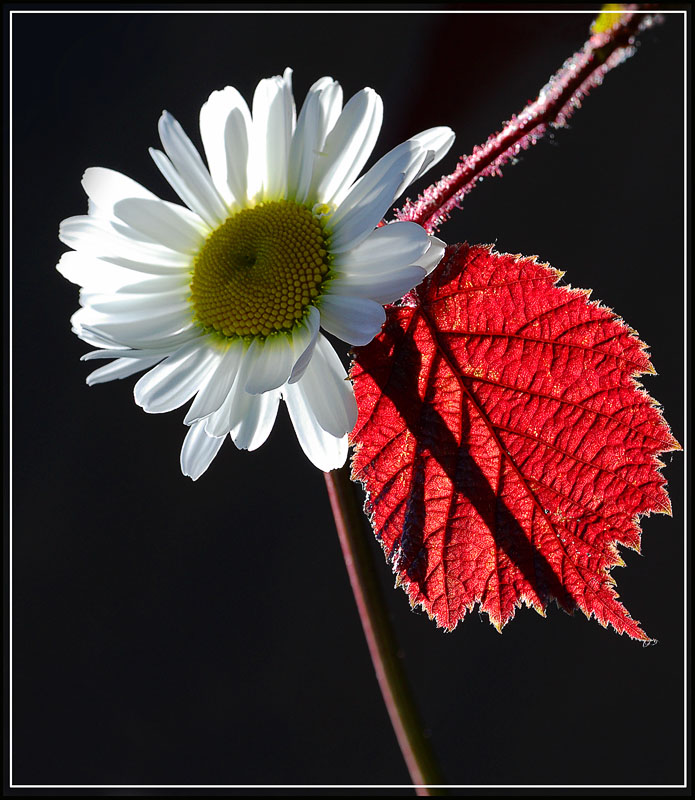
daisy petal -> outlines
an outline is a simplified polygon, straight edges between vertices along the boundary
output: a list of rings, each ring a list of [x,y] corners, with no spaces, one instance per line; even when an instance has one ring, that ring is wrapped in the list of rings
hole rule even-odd
[[[195,209],[206,222],[213,227],[224,221],[228,214],[228,209],[216,189],[208,172],[197,150],[176,119],[164,110],[159,121],[159,133],[165,152],[183,181],[194,195],[203,213]]]
[[[429,129],[420,133],[410,140],[415,141],[424,149],[428,152],[428,157],[418,172],[411,179],[411,183],[420,178],[424,172],[434,166],[444,157],[451,147],[455,139],[455,134],[449,127],[443,126]]]
[[[328,78],[322,78],[311,87],[310,92],[319,91],[321,116],[320,120],[319,137],[319,146],[322,150],[327,136],[333,129],[342,111],[343,92],[342,88],[338,82]]]
[[[363,207],[385,185],[392,185],[394,193],[398,192],[412,169],[419,164],[423,157],[422,151],[404,143],[383,159],[375,165],[355,184],[330,219],[330,225],[335,230],[339,229],[340,223],[352,212]],[[381,217],[389,204],[398,194],[394,194],[381,213]],[[376,222],[369,232],[376,228]]]
[[[385,320],[385,312],[382,305],[370,299],[329,295],[325,295],[320,299],[321,326],[330,333],[353,345],[360,346],[368,344],[380,330]]]
[[[251,395],[242,391],[237,392],[231,414],[233,426],[229,434],[237,448],[252,451],[261,446],[267,439],[276,419],[280,396],[280,390],[266,392],[261,395]]]
[[[395,189],[393,200],[399,197],[406,188],[442,158],[454,141],[454,134],[449,128],[441,127],[425,131],[399,145],[376,162],[365,175],[356,182],[339,205],[334,224],[372,187],[389,180],[392,174],[401,174],[401,180]]]
[[[263,148],[255,152],[262,183],[264,199],[276,200],[284,197],[287,189],[287,179],[288,161],[295,121],[295,109],[291,86],[292,70],[287,69],[282,77],[276,76],[260,81],[256,89],[253,100],[253,121],[255,141],[263,144]]]
[[[209,217],[205,205],[201,203],[195,191],[191,189],[183,178],[179,174],[170,160],[165,153],[154,148],[150,147],[148,151],[156,166],[172,188],[184,203],[204,220],[211,230],[218,226],[214,218]]]
[[[138,279],[139,276],[135,276],[136,280],[128,283],[117,290],[119,294],[159,294],[167,292],[172,292],[176,290],[183,290],[188,297],[188,289],[190,282],[190,275],[187,274],[182,276],[180,273],[175,275],[159,276],[143,280]]]
[[[118,217],[127,222],[129,221],[118,213],[116,206],[123,201],[135,199],[163,206],[166,210],[165,216],[174,220],[174,224],[193,229],[191,236],[202,231],[205,226],[199,216],[182,206],[162,200],[130,178],[116,171],[106,168],[94,167],[86,170],[82,179],[82,185],[89,198],[90,204],[94,214],[111,218]],[[135,229],[139,229],[137,225],[132,225]]]
[[[190,255],[186,255],[152,242],[138,241],[123,235],[123,230],[130,230],[123,225],[120,232],[107,220],[84,215],[67,218],[61,222],[59,232],[60,240],[75,250],[108,260],[119,259],[130,259],[133,263],[158,264],[165,266],[190,266]]]
[[[145,375],[136,384],[134,390],[135,401],[148,413],[164,413],[180,407],[196,393],[207,376],[208,372],[218,364],[222,354],[217,350],[204,346],[202,342],[196,341],[183,347]]]
[[[205,431],[204,423],[200,422],[191,426],[184,440],[181,452],[180,461],[182,473],[195,481],[206,471],[221,447],[225,437],[210,437]]]
[[[349,296],[371,299],[381,304],[391,303],[401,298],[409,291],[421,282],[426,276],[425,270],[418,266],[408,266],[385,274],[367,275],[369,274],[353,275],[347,274],[338,277],[332,281],[328,290],[328,295]]]
[[[363,184],[360,188],[360,193],[365,192],[362,196],[353,198],[354,203],[333,227],[332,219],[330,223],[333,228],[331,240],[331,253],[339,253],[355,248],[371,234],[392,204],[394,197],[394,192],[402,180],[402,173],[395,173],[382,183],[370,184]]]
[[[426,272],[429,275],[440,262],[445,254],[446,244],[441,240],[433,236],[429,236],[430,246],[426,253],[417,262]]]
[[[378,94],[371,89],[367,88],[356,94],[349,100],[326,139],[312,182],[312,194],[316,196],[319,202],[338,204],[350,187],[364,166],[372,151],[379,133],[383,117],[383,104]]]
[[[236,396],[244,393],[243,388],[248,377],[251,361],[248,357],[249,347],[242,343],[237,353],[238,358],[234,366],[236,371],[233,383],[221,405],[206,418],[206,432],[212,436],[222,436],[230,432],[235,423],[239,421],[235,411]]]
[[[90,373],[85,382],[90,386],[118,379],[129,377],[134,374],[157,364],[164,356],[164,354],[154,357],[134,359],[130,358],[119,358],[107,365],[99,368]]]
[[[158,336],[155,335],[141,341],[129,341],[125,342],[113,336],[111,332],[102,331],[86,323],[82,323],[78,315],[85,309],[81,309],[71,319],[74,333],[82,340],[96,347],[101,347],[109,349],[118,349],[123,347],[140,351],[153,350],[161,351],[166,355],[170,354],[185,344],[200,337],[200,329],[191,324],[173,332],[162,331],[162,335]]]
[[[127,291],[129,286],[141,284],[145,275],[156,275],[152,280],[176,280],[186,284],[190,282],[190,274],[179,267],[166,267],[132,264],[138,269],[130,269],[128,260],[109,260],[99,259],[91,255],[70,250],[62,255],[56,268],[67,280],[89,290],[104,292]]]
[[[327,76],[316,81],[309,90],[301,111],[293,137],[289,161],[288,196],[293,197],[300,203],[304,203],[309,195],[315,170],[325,158],[321,152],[328,134],[335,125],[342,109],[342,90],[339,84]]]
[[[338,355],[325,337],[319,334],[313,356],[301,379],[298,381],[303,395],[309,404],[317,423],[332,436],[340,438],[352,430],[357,420],[357,406],[352,386]]]
[[[134,180],[116,171],[107,168],[93,167],[85,171],[82,178],[82,185],[91,202],[94,203],[94,209],[107,216],[114,216],[114,205],[121,200],[130,198],[153,199],[159,199],[151,192]]]
[[[289,159],[287,195],[299,203],[304,203],[309,193],[316,155],[319,149],[320,125],[320,94],[311,92],[307,97],[300,113],[292,140]]]
[[[96,295],[82,290],[81,297],[84,307],[83,324],[99,326],[114,324],[145,323],[151,320],[159,320],[166,316],[175,319],[181,325],[190,318],[190,306],[178,291],[174,297],[168,296],[150,296],[131,298],[126,295]],[[92,305],[92,298],[97,302]]]
[[[240,341],[232,342],[216,368],[210,372],[207,382],[198,393],[191,406],[184,420],[184,424],[191,424],[215,412],[221,407],[228,395],[233,385],[244,350],[244,345]]]
[[[292,346],[294,351],[295,363],[288,381],[289,383],[293,383],[299,380],[307,367],[312,356],[317,339],[320,325],[320,312],[316,307],[311,306],[307,315],[302,322],[302,324],[294,333],[292,340]]]
[[[322,428],[317,422],[310,405],[301,388],[301,383],[286,384],[283,390],[283,396],[286,402],[291,420],[300,445],[306,456],[317,468],[323,471],[328,471],[339,468],[344,464],[347,457],[348,445],[347,436],[336,438]]]
[[[392,175],[400,174],[400,181],[394,190],[394,201],[412,181],[414,177],[420,170],[427,158],[427,151],[423,149],[413,140],[408,140],[390,151],[372,166],[369,171],[354,184],[340,205],[336,214],[337,218],[351,208],[364,194],[366,190],[365,185],[369,188],[389,180]]]
[[[200,338],[200,331],[190,321],[184,321],[179,313],[164,315],[137,322],[116,323],[95,321],[96,322],[83,321],[78,317],[79,311],[72,317],[73,324],[85,325],[103,336],[110,337],[122,345],[133,348],[142,348],[166,346],[171,338],[186,333],[193,328],[195,332],[195,338]],[[87,311],[90,309],[82,309],[80,311]]]
[[[222,90],[212,92],[207,102],[202,106],[200,114],[200,130],[212,180],[222,197],[229,206],[235,203],[244,206],[247,202],[247,168],[252,122],[248,106],[238,91],[230,86]]]
[[[155,242],[182,253],[195,254],[203,244],[207,232],[200,226],[193,226],[186,218],[172,210],[170,206],[156,199],[132,198],[116,202],[113,212],[132,229],[145,235]]]
[[[111,317],[111,321],[120,322],[133,318],[140,319],[154,313],[159,313],[179,311],[183,314],[188,310],[187,293],[179,287],[173,291],[141,295],[125,293],[97,293],[89,291],[83,289],[80,293],[80,303],[84,306]]]
[[[372,231],[368,237],[356,247],[337,255],[333,267],[338,273],[365,274],[371,275],[388,273],[412,265],[424,266],[422,262],[431,245],[431,240],[435,237],[429,237],[421,226],[412,222],[393,222]]]
[[[106,359],[127,358],[133,359],[146,358],[153,358],[158,356],[160,360],[171,354],[171,351],[151,348],[152,349],[141,349],[116,348],[105,350],[97,350],[91,351],[81,356],[80,361],[86,361]]]
[[[69,281],[82,287],[86,287],[94,291],[107,292],[116,291],[137,278],[132,272],[109,263],[101,262],[97,259],[74,251],[69,251],[62,255],[56,269]]]
[[[260,394],[280,387],[286,382],[290,375],[294,362],[294,353],[290,336],[279,334],[265,339],[254,338],[248,349],[245,359],[247,367],[247,375],[244,386],[245,391],[250,394]]]

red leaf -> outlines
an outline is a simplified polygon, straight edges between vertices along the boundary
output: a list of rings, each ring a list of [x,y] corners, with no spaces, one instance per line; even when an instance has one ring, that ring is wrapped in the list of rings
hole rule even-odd
[[[649,640],[618,600],[610,570],[622,563],[617,544],[640,549],[639,514],[671,511],[657,454],[680,448],[654,402],[633,377],[653,370],[642,341],[609,309],[589,300],[587,291],[554,285],[562,274],[531,258],[496,253],[489,247],[451,246],[437,270],[398,306],[390,307],[382,334],[357,353],[352,372],[360,415],[354,431],[353,479],[363,482],[374,530],[413,605],[421,605],[439,626],[451,629],[477,604],[500,630],[522,602],[543,614],[552,599],[568,612],[576,609],[637,639]]]

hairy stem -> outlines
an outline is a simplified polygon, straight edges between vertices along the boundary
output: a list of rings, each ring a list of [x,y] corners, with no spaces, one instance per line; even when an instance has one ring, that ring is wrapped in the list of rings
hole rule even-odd
[[[379,685],[402,753],[418,795],[443,794],[430,787],[442,783],[429,743],[424,734],[398,653],[398,649],[378,585],[373,560],[365,534],[363,515],[356,488],[350,481],[348,466],[324,474],[342,550],[360,617]]]
[[[534,144],[551,128],[563,128],[572,113],[580,107],[582,99],[594,88],[600,85],[608,72],[634,53],[634,40],[641,31],[660,21],[659,17],[630,10],[617,15],[618,20],[610,29],[593,33],[581,49],[565,62],[540,91],[536,100],[528,104],[520,114],[512,116],[500,132],[489,137],[485,144],[475,147],[471,155],[462,157],[455,171],[427,189],[415,203],[407,202],[403,209],[396,212],[396,219],[417,222],[431,234],[447,219],[454,208],[460,207],[463,199],[483,178],[501,175],[501,167],[511,161],[522,151]]]

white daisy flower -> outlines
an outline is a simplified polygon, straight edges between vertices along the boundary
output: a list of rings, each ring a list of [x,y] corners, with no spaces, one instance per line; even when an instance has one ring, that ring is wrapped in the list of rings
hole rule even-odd
[[[89,199],[89,214],[64,220],[59,238],[74,250],[63,255],[57,268],[67,279],[81,286],[80,308],[72,318],[73,331],[96,348],[82,358],[112,360],[88,376],[89,385],[146,372],[134,386],[135,401],[148,413],[168,413],[194,398],[184,422],[190,427],[181,452],[181,468],[194,481],[207,469],[228,433],[238,448],[252,450],[264,443],[275,421],[280,398],[284,399],[302,449],[315,466],[324,471],[340,467],[347,457],[347,435],[356,423],[357,409],[352,388],[338,356],[320,328],[353,345],[366,345],[379,331],[386,316],[382,304],[395,301],[421,281],[441,260],[445,245],[414,223],[398,222],[376,227],[401,192],[446,153],[455,138],[448,127],[435,128],[416,135],[381,158],[362,178],[357,178],[373,149],[382,121],[382,100],[371,88],[362,89],[343,108],[340,84],[325,76],[312,86],[297,119],[289,71],[258,83],[251,110],[233,87],[213,92],[200,111],[200,130],[208,167],[177,121],[164,111],[158,127],[164,150],[149,150],[155,163],[186,207],[160,199],[129,178],[106,168],[88,168],[82,182]]]

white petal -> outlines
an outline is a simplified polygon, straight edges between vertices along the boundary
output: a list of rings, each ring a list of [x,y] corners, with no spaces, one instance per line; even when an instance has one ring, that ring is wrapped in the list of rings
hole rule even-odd
[[[327,291],[327,295],[350,296],[370,299],[382,304],[391,303],[401,298],[415,286],[419,284],[426,276],[425,270],[418,266],[408,266],[385,274],[378,274],[370,275],[366,273],[358,275],[345,274],[332,280]]]
[[[107,293],[114,292],[130,283],[138,280],[138,276],[130,271],[87,255],[70,250],[62,255],[56,268],[65,278],[73,283],[91,290]]]
[[[152,314],[179,311],[184,314],[189,308],[185,292],[178,287],[175,291],[155,294],[133,295],[125,293],[107,294],[88,292],[84,290],[80,293],[80,300],[81,304],[103,314],[109,315],[111,321],[116,322],[129,321],[133,319],[139,320]]]
[[[228,395],[233,385],[245,347],[241,341],[233,341],[229,346],[216,369],[210,372],[206,383],[197,394],[184,420],[184,424],[190,424],[215,412],[221,407]]]
[[[248,375],[244,387],[246,392],[250,394],[260,394],[280,387],[288,380],[294,364],[294,352],[292,346],[291,336],[284,334],[279,334],[265,339],[254,338],[249,347],[246,357],[248,364]]]
[[[111,332],[107,333],[89,325],[81,322],[78,316],[79,312],[72,317],[73,331],[79,338],[93,346],[114,349],[125,348],[141,350],[153,350],[160,351],[167,355],[173,352],[183,345],[192,340],[201,338],[200,329],[192,323],[185,327],[172,333],[165,332],[159,336],[152,336],[142,341],[133,340],[132,329],[128,328],[130,332],[129,340],[125,341],[114,336]],[[121,333],[120,329],[117,333]]]
[[[72,332],[76,334],[80,339],[93,346],[111,348],[117,349],[121,343],[116,343],[111,339],[90,328],[89,326],[83,326],[74,323],[74,317],[72,321]]]
[[[393,176],[400,176],[400,180],[396,182],[391,200],[386,202],[382,215],[391,203],[402,194],[406,187],[423,174],[428,168],[441,159],[453,142],[453,132],[447,128],[434,128],[415,136],[393,149],[373,165],[367,173],[350,188],[346,186],[345,191],[335,197],[333,202],[339,207],[331,220],[331,225],[336,229],[342,220],[355,208],[363,205],[366,197],[374,196],[374,189],[392,181]]]
[[[254,94],[253,103],[253,116],[254,138],[257,144],[256,159],[261,172],[264,199],[274,200],[286,197],[288,161],[295,120],[295,109],[291,86],[291,77],[292,71],[287,69],[283,77],[277,76],[260,81]]]
[[[162,353],[160,356],[136,359],[128,358],[119,358],[107,365],[99,368],[90,373],[86,380],[87,384],[91,386],[117,379],[128,377],[136,373],[153,366],[159,362],[165,356]]]
[[[335,125],[326,138],[315,172],[312,184],[312,195],[317,197],[320,202],[338,204],[359,174],[371,153],[379,133],[383,117],[383,104],[379,95],[371,89],[367,88],[353,96],[342,111]]]
[[[191,260],[189,256],[171,251],[173,257],[170,263],[165,263],[163,258],[160,263],[147,263],[143,261],[135,261],[117,256],[104,255],[100,258],[100,262],[105,262],[116,265],[128,270],[144,274],[161,276],[172,275],[184,276],[190,284],[191,276]],[[139,276],[134,276],[133,280],[139,280]]]
[[[113,359],[120,358],[125,358],[134,359],[159,357],[160,360],[171,354],[170,350],[156,349],[152,348],[148,349],[113,348],[113,349],[91,351],[81,356],[80,360],[85,361],[100,360],[109,358]]]
[[[405,141],[385,155],[370,168],[369,172],[355,184],[355,188],[373,172],[377,175],[387,175],[393,168],[394,163],[402,158],[403,153],[409,153],[409,162],[403,172],[403,179],[396,191],[394,199],[400,196],[403,191],[429,169],[441,160],[451,146],[455,137],[453,131],[445,126],[427,130]]]
[[[338,355],[324,336],[319,334],[313,356],[299,383],[303,395],[306,399],[318,424],[326,431],[335,437],[340,438],[352,430],[357,420],[357,406],[353,389]]]
[[[178,408],[190,399],[200,388],[207,376],[208,372],[218,364],[222,355],[216,348],[207,346],[207,342],[197,341],[186,345],[140,379],[134,389],[135,402],[149,413],[164,413]]]
[[[320,102],[321,116],[319,134],[319,146],[322,150],[327,136],[334,128],[340,116],[342,109],[343,94],[342,89],[339,83],[328,78],[322,78],[311,87],[310,92],[314,90],[320,90]]]
[[[158,244],[165,246],[182,253],[195,254],[203,244],[207,232],[202,227],[189,224],[184,217],[172,209],[172,207],[156,199],[131,198],[117,202],[114,207],[115,215],[134,230],[145,235]]]
[[[335,125],[342,107],[342,90],[339,84],[327,76],[315,82],[308,92],[299,117],[292,141],[289,162],[288,196],[295,198],[297,202],[302,203],[309,197],[316,168],[321,169],[325,157],[322,152],[327,135]]]
[[[198,216],[182,206],[164,201],[132,179],[118,172],[105,168],[96,167],[87,169],[82,177],[82,185],[90,200],[90,212],[110,218],[117,217],[124,219],[118,212],[116,207],[121,201],[134,199],[147,201],[164,206],[167,210],[168,217],[174,220],[175,224],[180,225],[184,228],[193,228],[194,233],[199,232],[205,227],[203,222]],[[133,228],[139,229],[136,223]]]
[[[430,246],[425,255],[418,260],[418,265],[422,267],[428,276],[440,262],[445,254],[446,246],[445,242],[433,236],[429,236]]]
[[[419,143],[421,147],[428,152],[428,157],[419,171],[411,178],[411,182],[416,181],[421,175],[439,162],[444,157],[451,147],[455,139],[455,134],[450,128],[443,126],[429,129],[418,134],[410,140]]]
[[[160,136],[165,152],[182,179],[194,194],[204,213],[200,214],[212,227],[224,221],[228,213],[228,209],[217,191],[207,170],[197,150],[176,119],[165,110],[161,116],[158,125]]]
[[[283,389],[283,396],[286,402],[296,435],[304,453],[317,468],[323,471],[328,471],[339,468],[345,463],[348,447],[347,436],[336,438],[327,432],[319,425],[307,400],[301,388],[301,382],[287,385]]]
[[[175,275],[159,276],[143,280],[136,279],[140,276],[135,276],[136,280],[123,286],[118,289],[118,294],[160,294],[180,290],[186,292],[190,283],[190,275],[186,274],[182,275],[180,273]]]
[[[308,313],[303,320],[301,325],[294,333],[292,340],[295,362],[288,382],[293,383],[299,380],[307,367],[312,356],[317,339],[320,325],[320,312],[316,307],[311,306]]]
[[[368,344],[380,330],[385,320],[385,313],[382,306],[370,299],[324,295],[320,299],[321,326],[330,333],[351,344],[360,346]]]
[[[210,229],[218,227],[216,217],[209,215],[205,204],[200,201],[197,192],[193,190],[179,173],[165,153],[152,147],[147,150],[160,172],[183,202],[204,220]]]
[[[89,305],[98,310],[108,313],[105,308],[99,308],[99,303],[113,303],[115,310],[124,311],[129,306],[135,309],[140,305],[149,304],[153,307],[188,302],[190,295],[188,280],[179,276],[163,276],[143,281],[139,280],[117,283],[119,274],[133,275],[127,271],[116,267],[111,267],[115,272],[112,282],[108,280],[109,274],[96,285],[92,284],[84,286],[80,293],[80,301],[82,305]],[[97,277],[104,271],[96,268]]]
[[[182,473],[195,481],[206,471],[221,447],[225,437],[211,437],[207,435],[203,421],[191,426],[185,438],[182,448],[180,460]]]
[[[241,391],[237,391],[231,417],[233,424],[230,435],[237,448],[251,451],[256,449],[264,443],[268,437],[276,419],[280,396],[280,390],[273,390],[260,395],[251,395]]]
[[[404,143],[400,148],[396,148],[394,158],[387,156],[375,165],[355,184],[330,219],[330,227],[336,232],[340,230],[340,223],[344,220],[367,206],[371,199],[380,195],[380,189],[385,185],[392,186],[394,194],[390,198],[372,226],[370,232],[374,228],[396,196],[399,189],[406,179],[407,174],[413,168],[413,158],[422,160],[423,155],[421,151],[412,151],[409,147],[408,143]]]
[[[371,234],[393,203],[394,192],[402,179],[402,173],[397,173],[389,176],[383,183],[371,185],[365,184],[364,188],[369,190],[368,194],[356,199],[356,203],[335,225],[332,231],[330,248],[332,253],[338,253],[355,248]],[[332,226],[332,221],[328,223]]]
[[[200,130],[212,180],[228,206],[235,202],[244,206],[247,202],[247,170],[252,121],[248,106],[238,91],[228,85],[224,90],[212,92],[207,102],[202,106],[200,114]]]
[[[99,167],[93,167],[85,170],[82,179],[82,185],[89,198],[108,213],[113,213],[112,209],[115,203],[123,199],[135,197],[146,199],[155,199],[156,197],[153,193],[134,180],[123,174],[111,169]]]
[[[71,317],[71,322],[76,328],[87,327],[101,335],[112,339],[122,345],[135,348],[148,347],[155,347],[166,342],[169,338],[193,329],[200,338],[200,329],[195,326],[189,314],[185,315],[178,311],[170,312],[139,319],[135,319],[125,322],[111,322],[110,318],[93,311],[88,308],[81,308]]]
[[[59,239],[75,250],[113,261],[125,259],[135,263],[150,264],[167,266],[190,265],[191,257],[160,245],[143,241],[136,241],[124,235],[125,226],[121,226],[122,232],[117,231],[108,220],[83,215],[67,218],[60,223]]]
[[[138,323],[145,322],[176,314],[183,320],[191,320],[190,305],[181,295],[181,291],[177,291],[174,296],[169,295],[134,297],[110,294],[105,295],[92,293],[82,290],[81,295],[85,313],[85,324],[101,325],[105,323]],[[92,300],[96,301],[93,305]]]
[[[310,92],[304,103],[299,116],[292,140],[289,157],[287,194],[289,198],[301,204],[305,202],[309,193],[316,158],[316,154],[319,149],[320,125],[320,94]]]
[[[393,149],[376,162],[365,175],[356,182],[350,192],[355,192],[362,182],[371,180],[374,184],[380,182],[395,171],[402,173],[402,180],[395,191],[394,200],[400,196],[403,191],[443,157],[451,146],[455,137],[453,131],[445,126],[427,130],[407,140]],[[407,155],[405,164],[403,164],[403,156]]]
[[[423,260],[431,245],[431,240],[435,237],[429,237],[421,226],[411,222],[394,222],[373,230],[369,236],[356,247],[337,255],[334,261],[334,267],[337,272],[346,272],[354,274],[385,274],[406,266],[416,265],[424,267]]]
[[[397,198],[412,181],[415,175],[420,172],[428,157],[428,153],[414,140],[408,140],[390,151],[372,166],[369,171],[354,184],[340,205],[337,214],[343,213],[355,204],[355,200],[361,198],[367,190],[364,185],[370,188],[390,179],[391,175],[400,174],[400,181],[394,190],[393,201]]]
[[[249,372],[248,346],[241,341],[234,364],[235,372],[234,380],[221,405],[207,416],[205,421],[207,433],[212,436],[223,436],[230,432],[234,425],[239,419],[231,414],[235,411],[235,399],[237,395],[244,394],[243,389]]]

